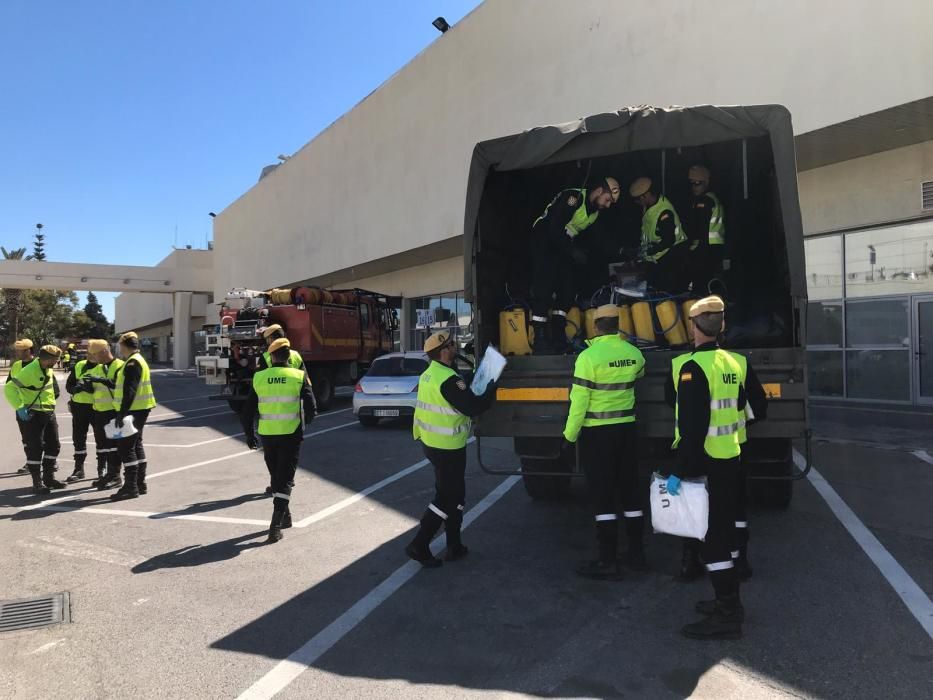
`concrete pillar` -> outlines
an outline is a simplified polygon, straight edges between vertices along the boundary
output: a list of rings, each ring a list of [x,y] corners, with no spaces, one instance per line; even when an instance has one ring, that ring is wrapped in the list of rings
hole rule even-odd
[[[191,363],[191,339],[190,326],[192,299],[192,292],[174,292],[173,331],[174,347],[173,368],[184,370],[189,368]]]

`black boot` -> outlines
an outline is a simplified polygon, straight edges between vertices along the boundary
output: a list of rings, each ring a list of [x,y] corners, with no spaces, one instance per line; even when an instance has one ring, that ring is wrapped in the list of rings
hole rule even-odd
[[[283,539],[282,526],[285,512],[283,509],[274,506],[274,508],[267,539],[267,544],[273,544]]]
[[[291,513],[290,512],[290,508],[286,508],[282,521],[281,525],[281,529],[288,529],[293,526]]]
[[[461,541],[462,510],[458,509],[450,515],[445,525],[447,549],[445,557],[445,561],[452,562],[464,558],[469,552],[468,548]]]
[[[129,465],[124,467],[124,484],[118,491],[110,496],[112,501],[118,501],[136,498],[139,496],[137,477],[138,465]]]
[[[628,548],[625,557],[625,565],[629,568],[635,571],[644,571],[648,569],[643,543],[644,517],[642,516],[624,518],[628,543]]]
[[[553,354],[564,354],[568,348],[568,342],[566,336],[566,316],[554,313],[550,316],[550,330]]]
[[[698,639],[739,639],[743,637],[742,626],[744,619],[744,609],[741,603],[738,592],[728,595],[718,596],[713,605],[712,613],[700,621],[686,625],[682,629],[682,633],[689,638]],[[705,609],[707,602],[703,602]]]
[[[137,488],[139,495],[144,495],[148,493],[148,488],[145,479],[146,479],[147,463],[145,462],[140,462],[137,467],[137,474],[136,478]]]
[[[34,495],[46,495],[51,493],[51,489],[44,485],[40,476],[40,471],[38,467],[30,470],[30,474],[32,479],[33,485]]]
[[[25,465],[17,470],[17,474],[26,474],[30,473],[30,471],[29,466],[24,464]]]
[[[66,483],[71,483],[85,479],[84,464],[86,459],[86,455],[75,455],[75,465],[73,473],[66,479]]]
[[[91,484],[99,490],[106,490],[121,487],[123,483],[120,475],[121,462],[117,452],[110,452],[107,457],[107,469],[104,475],[99,479]]]
[[[59,481],[54,477],[55,467],[55,463],[43,464],[42,471],[42,481],[45,486],[51,489],[66,489],[66,484]]]
[[[734,566],[738,580],[743,582],[748,580],[753,576],[753,571],[748,560],[747,551],[747,547],[744,546],[739,548],[739,555],[734,561]]]
[[[532,345],[533,355],[542,355],[553,354],[553,345],[550,340],[549,335],[547,331],[548,327],[546,321],[532,321],[531,326],[534,332],[534,339]]]
[[[716,610],[717,602],[716,598],[711,600],[698,601],[695,606],[695,611],[703,615],[709,616],[714,614]],[[740,606],[741,611],[740,618],[740,622],[744,622],[744,608]]]
[[[705,568],[702,563],[699,556],[700,542],[692,539],[684,539],[683,544],[681,568],[676,580],[680,582],[692,582],[702,578],[705,572]]]
[[[621,580],[622,576],[617,557],[618,533],[618,524],[617,520],[596,521],[597,537],[599,549],[599,555],[598,559],[583,564],[577,568],[576,573],[582,577],[600,580]]]
[[[432,539],[444,522],[443,518],[429,508],[425,512],[421,519],[420,527],[415,537],[410,544],[405,547],[405,554],[427,568],[436,568],[441,566],[443,562],[432,554],[429,546]]]

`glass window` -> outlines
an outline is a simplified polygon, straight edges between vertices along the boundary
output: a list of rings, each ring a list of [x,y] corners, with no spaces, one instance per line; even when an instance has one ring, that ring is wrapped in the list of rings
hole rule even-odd
[[[815,396],[838,397],[843,396],[843,353],[839,351],[816,351],[807,353],[809,393]]]
[[[933,291],[933,220],[917,223],[846,234],[845,245],[846,297],[859,297],[894,294],[913,294]]]
[[[843,307],[842,302],[812,302],[808,304],[807,323],[807,343],[808,347],[819,346],[842,347],[843,339]]]
[[[805,248],[808,296],[810,300],[837,299],[843,297],[842,236],[830,236],[806,239],[804,243]]]
[[[847,347],[869,347],[886,346],[905,347],[909,346],[909,309],[907,298],[851,302],[846,302],[846,325]]]
[[[910,401],[909,365],[910,353],[904,350],[856,350],[847,352],[846,362],[847,394],[849,398],[901,401]]]
[[[360,303],[360,318],[361,328],[368,329],[370,324],[370,311],[369,306],[365,303]]]
[[[428,361],[426,359],[414,357],[393,357],[389,358],[382,358],[374,360],[366,376],[377,377],[418,376],[424,372],[428,365]]]
[[[440,329],[456,327],[458,325],[456,319],[456,294],[452,295],[447,295],[436,298],[432,298],[432,307],[434,322],[432,327],[436,330]]]

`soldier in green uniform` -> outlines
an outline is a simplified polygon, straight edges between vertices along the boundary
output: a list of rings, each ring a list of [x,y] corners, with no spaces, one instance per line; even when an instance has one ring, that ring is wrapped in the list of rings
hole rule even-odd
[[[274,543],[282,539],[282,530],[292,527],[290,502],[305,426],[312,422],[316,414],[316,403],[304,370],[290,366],[290,344],[287,338],[278,338],[269,345],[271,366],[256,373],[253,378],[251,391],[240,415],[248,446],[252,449],[258,448],[253,422],[258,411],[258,432],[262,439],[265,462],[271,478],[273,501],[273,510],[267,542]]]
[[[598,335],[587,342],[588,346],[576,359],[570,395],[570,408],[564,431],[564,438],[569,448],[579,441],[580,462],[586,477],[593,507],[599,553],[596,559],[579,567],[577,573],[585,578],[620,580],[621,574],[617,558],[618,520],[621,510],[628,538],[627,565],[639,571],[647,567],[643,547],[644,514],[642,507],[642,493],[638,485],[638,466],[635,397],[635,381],[644,376],[645,360],[640,350],[622,338],[619,332],[619,307],[608,303],[595,311],[595,324]]]
[[[446,559],[453,562],[467,555],[469,549],[462,544],[460,535],[465,503],[465,489],[466,445],[470,437],[471,419],[489,408],[494,399],[496,383],[491,381],[483,396],[475,396],[453,366],[457,353],[457,347],[449,331],[434,332],[425,342],[424,349],[431,362],[419,378],[417,400],[413,423],[413,438],[422,442],[424,454],[434,467],[435,479],[435,495],[421,519],[419,530],[404,551],[410,558],[429,568],[439,567],[443,563],[430,552],[430,542],[441,526],[445,526],[447,547]]]

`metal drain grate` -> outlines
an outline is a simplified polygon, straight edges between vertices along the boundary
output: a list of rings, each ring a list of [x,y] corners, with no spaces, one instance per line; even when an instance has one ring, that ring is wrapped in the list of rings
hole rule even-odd
[[[41,597],[4,601],[0,601],[0,633],[25,629],[42,627],[66,622],[70,622],[70,595],[66,592]]]

